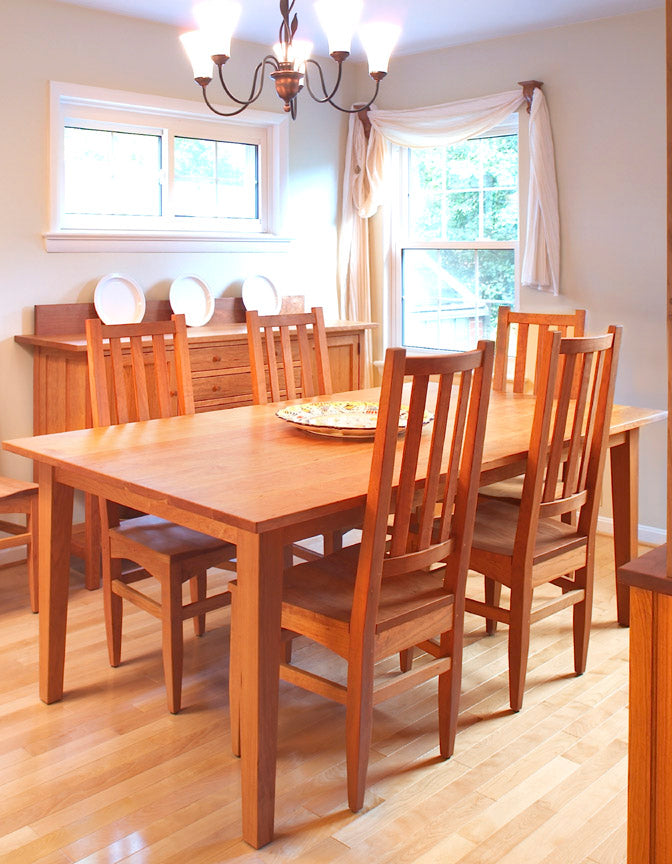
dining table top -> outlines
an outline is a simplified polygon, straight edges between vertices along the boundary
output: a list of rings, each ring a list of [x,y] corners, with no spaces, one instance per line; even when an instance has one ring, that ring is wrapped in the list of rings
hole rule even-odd
[[[157,516],[174,507],[199,518],[257,533],[295,524],[298,516],[309,511],[313,519],[334,511],[334,482],[338,484],[339,509],[362,507],[366,493],[373,440],[313,435],[275,416],[278,405],[268,404],[128,424],[104,428],[79,430],[3,441],[5,449],[49,465],[65,473],[77,471],[77,489],[113,498],[114,485],[123,484],[125,497],[134,493],[155,500]],[[533,397],[494,390],[491,395],[482,466],[482,483],[491,482],[500,473],[509,474],[518,463],[524,464],[535,402]],[[610,436],[666,418],[666,411],[614,405]],[[340,400],[378,400],[379,389],[373,388],[328,397]]]

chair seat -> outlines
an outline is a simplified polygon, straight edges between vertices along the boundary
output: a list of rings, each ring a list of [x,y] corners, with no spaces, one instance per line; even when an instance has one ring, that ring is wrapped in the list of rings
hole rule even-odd
[[[12,478],[4,477],[0,477],[0,498],[3,502],[15,498],[33,494],[37,494],[39,488],[37,484],[30,482],[17,480]]]
[[[522,496],[523,485],[524,481],[524,475],[518,475],[518,476],[493,483],[479,488],[479,496],[486,498],[491,498],[504,499],[513,502],[519,502]]]
[[[360,544],[355,544],[324,558],[298,565],[285,571],[283,589],[283,609],[287,611],[290,607],[327,622],[339,622],[348,626],[351,617],[356,575],[360,549]],[[376,632],[381,633],[414,618],[426,615],[434,609],[446,608],[454,603],[454,597],[443,586],[435,571],[429,572],[420,571],[412,576],[385,578],[381,582],[381,593],[376,624]]]
[[[235,557],[236,551],[235,546],[224,541],[155,516],[145,515],[137,518],[125,520],[117,527],[111,529],[110,535],[113,545],[122,545],[125,550],[137,545],[139,557],[144,557],[146,549],[150,549],[154,554],[173,561],[190,558],[199,553],[206,554],[221,551],[223,557]],[[132,560],[137,560],[131,555],[127,555]]]
[[[519,506],[511,503],[494,499],[480,499],[477,510],[472,549],[472,565],[476,570],[475,564],[479,550],[504,556],[512,556],[514,543],[520,512]],[[587,538],[577,532],[575,527],[555,519],[540,518],[535,541],[534,561],[542,560],[547,553],[552,552],[557,557],[563,550],[567,551],[587,545]]]

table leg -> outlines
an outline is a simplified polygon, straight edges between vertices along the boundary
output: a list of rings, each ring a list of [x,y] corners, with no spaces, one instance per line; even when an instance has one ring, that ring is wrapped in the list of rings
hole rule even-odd
[[[637,557],[638,553],[638,475],[639,429],[633,429],[625,433],[625,441],[610,448],[612,500],[615,568],[617,573],[620,566]],[[630,615],[629,604],[629,586],[617,583],[616,588],[618,624],[625,627],[629,626]]]
[[[240,647],[242,689],[241,698],[241,761],[243,838],[256,849],[273,840],[277,738],[278,692],[280,647],[280,621],[283,551],[282,537],[278,534],[255,535],[241,533],[237,546],[238,613],[240,624],[237,631],[245,636]]]
[[[53,467],[41,463],[38,468],[39,494],[39,680],[40,697],[46,704],[60,700],[63,694],[64,663],[69,583],[69,571],[73,500],[73,489],[56,482]]]

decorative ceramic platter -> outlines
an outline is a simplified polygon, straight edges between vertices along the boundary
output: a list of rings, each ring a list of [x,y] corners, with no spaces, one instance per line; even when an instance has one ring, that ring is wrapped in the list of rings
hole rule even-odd
[[[378,418],[378,403],[359,401],[328,401],[285,406],[276,412],[277,416],[312,434],[340,437],[373,438]],[[400,413],[399,424],[400,433],[405,430],[408,418],[408,408],[403,406]],[[426,412],[422,423],[429,423],[433,418],[432,414]]]
[[[246,310],[256,310],[261,315],[274,315],[280,313],[281,303],[281,296],[271,280],[261,275],[255,275],[245,279],[242,286],[242,299]]]
[[[194,275],[187,275],[174,280],[170,287],[169,298],[172,311],[176,314],[184,313],[187,326],[198,327],[204,326],[212,317],[215,307],[214,295],[205,281]]]
[[[121,274],[113,273],[105,276],[98,281],[94,293],[94,305],[97,313],[104,324],[116,324],[137,323],[141,322],[145,314],[146,302],[144,294],[138,284],[131,278]]]

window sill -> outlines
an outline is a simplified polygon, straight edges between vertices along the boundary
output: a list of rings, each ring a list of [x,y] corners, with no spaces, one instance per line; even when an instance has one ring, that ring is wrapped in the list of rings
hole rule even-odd
[[[152,252],[287,252],[291,242],[289,238],[269,234],[247,235],[226,235],[203,232],[136,232],[132,233],[116,232],[57,231],[43,234],[46,252],[115,252],[119,251]]]

